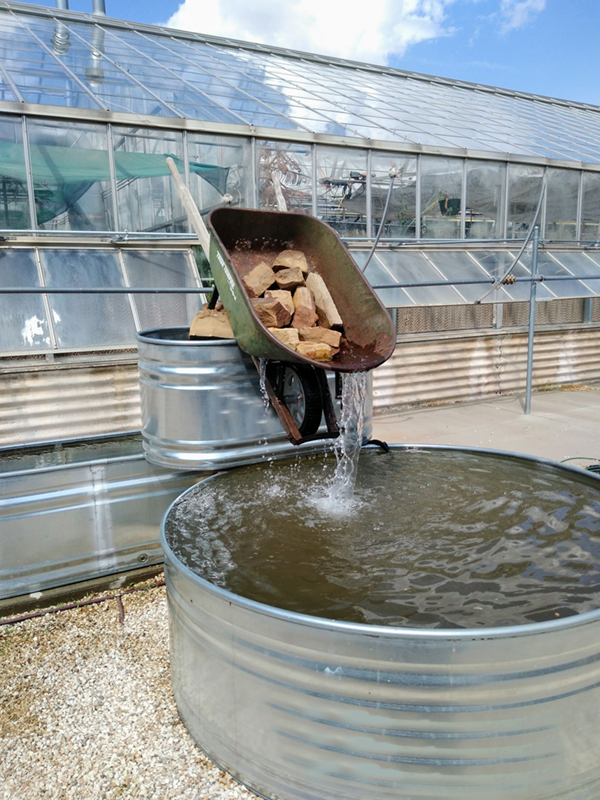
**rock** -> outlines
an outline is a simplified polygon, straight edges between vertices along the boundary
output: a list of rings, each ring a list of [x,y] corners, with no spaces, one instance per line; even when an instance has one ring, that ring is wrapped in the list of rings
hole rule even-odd
[[[314,296],[316,308],[320,325],[325,328],[336,328],[341,330],[343,327],[343,322],[329,291],[322,277],[315,273],[311,273],[307,276],[306,283],[307,287],[310,288]]]
[[[276,257],[271,268],[276,272],[277,272],[285,268],[300,268],[304,275],[308,274],[309,268],[306,257],[302,251],[294,250],[284,250]]]
[[[305,285],[304,276],[301,269],[296,267],[294,268],[285,268],[274,274],[274,278],[280,289],[292,290],[292,289]]]
[[[275,283],[276,276],[272,269],[265,262],[261,262],[241,279],[250,298],[259,298],[269,287]]]
[[[287,309],[277,300],[273,298],[256,298],[251,301],[255,311],[263,325],[269,328],[281,328],[289,324],[291,319],[291,315]]]
[[[337,352],[334,348],[332,348],[327,344],[319,342],[300,342],[296,347],[296,351],[300,354],[313,360],[320,361],[330,361]]]
[[[334,348],[339,349],[342,336],[340,332],[330,329],[317,326],[313,327],[303,328],[299,330],[300,341],[322,342],[325,343]]]
[[[293,328],[269,328],[269,331],[285,345],[294,350],[299,342],[299,334],[297,330]]]
[[[294,314],[295,308],[292,293],[286,290],[269,290],[265,292],[265,297],[271,297],[276,299],[290,312],[290,316]]]
[[[222,311],[204,309],[197,313],[190,327],[189,334],[189,339],[210,338],[216,338],[231,339],[235,338],[226,313]]]
[[[295,310],[292,325],[295,328],[300,329],[312,327],[316,324],[318,318],[315,305],[315,300],[311,291],[306,287],[298,287],[294,294],[293,299]]]

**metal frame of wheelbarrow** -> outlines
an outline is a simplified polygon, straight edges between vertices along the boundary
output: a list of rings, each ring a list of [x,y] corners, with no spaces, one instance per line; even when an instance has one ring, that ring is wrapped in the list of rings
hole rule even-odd
[[[268,379],[264,382],[266,390],[288,438],[294,445],[317,439],[335,438],[340,434],[325,370],[340,372],[366,371],[378,366],[389,358],[394,350],[396,338],[392,320],[335,231],[323,222],[303,214],[220,207],[211,212],[206,226],[191,195],[172,160],[168,157],[167,162],[192,225],[209,262],[215,285],[226,312],[239,347],[253,357],[257,369],[261,372],[259,359],[313,367],[320,388],[327,433],[302,435],[289,410]],[[287,248],[302,250],[307,256],[313,270],[322,275],[344,322],[344,335],[348,343],[333,361],[321,362],[310,359],[289,348],[269,332],[257,316],[241,279],[260,260]],[[214,306],[218,295],[214,291],[209,306]]]

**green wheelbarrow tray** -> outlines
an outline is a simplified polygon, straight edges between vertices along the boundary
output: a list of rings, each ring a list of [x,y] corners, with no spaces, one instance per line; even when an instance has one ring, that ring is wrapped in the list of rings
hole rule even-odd
[[[210,265],[213,277],[239,347],[251,356],[262,359],[302,363],[332,371],[351,372],[371,370],[389,359],[395,347],[396,337],[392,320],[336,233],[330,226],[312,217],[297,213],[261,211],[223,207],[213,210],[207,219],[210,236]],[[346,343],[332,361],[322,362],[304,357],[278,340],[260,321],[241,279],[261,261],[271,264],[283,249],[302,250],[307,257],[311,270],[321,275],[343,320]]]

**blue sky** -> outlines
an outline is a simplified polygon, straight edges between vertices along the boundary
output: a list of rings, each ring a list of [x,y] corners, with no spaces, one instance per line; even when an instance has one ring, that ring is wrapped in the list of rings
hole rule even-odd
[[[368,0],[260,0],[148,0],[106,0],[108,15],[151,24],[168,23],[176,27],[396,66],[404,69],[591,103],[600,105],[600,0]],[[91,11],[91,0],[70,0],[71,10]]]

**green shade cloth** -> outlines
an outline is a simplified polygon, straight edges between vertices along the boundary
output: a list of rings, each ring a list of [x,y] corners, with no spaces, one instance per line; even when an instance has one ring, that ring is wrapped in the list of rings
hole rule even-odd
[[[30,150],[38,223],[44,224],[73,206],[90,188],[95,182],[111,180],[108,153],[100,150],[49,145],[32,145]],[[122,152],[116,151],[114,155],[117,180],[144,178],[171,175],[166,162],[167,154],[155,154]],[[26,183],[26,171],[22,144],[0,142],[0,176]],[[190,162],[190,172],[197,174],[205,180],[221,194],[225,194],[229,168],[194,162]],[[179,171],[183,174],[184,168],[183,159],[171,155]]]
[[[48,145],[32,145],[31,150],[31,160],[34,184],[57,185],[75,183],[92,183],[98,181],[108,181],[110,177],[108,152],[99,150]],[[116,179],[140,178],[170,175],[166,162],[167,155],[115,151]],[[25,182],[26,177],[22,144],[0,142],[0,175]],[[216,189],[221,195],[225,193],[229,168],[190,162],[190,172],[198,174]],[[171,155],[180,172],[185,171],[182,159]]]

